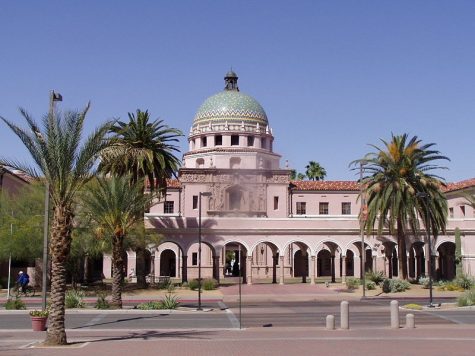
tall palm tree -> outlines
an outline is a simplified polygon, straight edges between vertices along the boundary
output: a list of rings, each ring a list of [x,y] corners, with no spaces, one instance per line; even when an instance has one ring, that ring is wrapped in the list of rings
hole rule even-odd
[[[326,170],[317,162],[313,161],[310,161],[308,165],[306,167],[306,176],[311,180],[315,180],[317,181],[324,180],[327,174]]]
[[[92,220],[103,233],[109,235],[112,241],[112,262],[113,270],[112,293],[112,304],[118,308],[122,308],[122,300],[121,296],[122,292],[123,271],[124,263],[123,259],[124,247],[124,239],[127,235],[130,229],[138,222],[143,221],[143,210],[151,203],[151,196],[143,193],[142,185],[135,183],[130,186],[130,177],[126,176],[122,177],[100,178],[89,186],[82,198],[84,212],[88,214]]]
[[[73,203],[77,193],[86,182],[93,176],[95,169],[94,164],[99,153],[107,144],[105,137],[112,124],[107,123],[96,129],[90,136],[83,140],[82,136],[84,123],[89,107],[89,103],[82,112],[71,111],[53,116],[52,113],[44,117],[41,129],[32,117],[24,109],[19,109],[26,122],[29,130],[22,129],[7,119],[0,117],[7,125],[20,139],[31,155],[37,167],[35,168],[10,159],[0,159],[0,164],[14,168],[26,173],[33,177],[43,176],[49,186],[49,192],[53,213],[50,231],[51,276],[51,292],[50,296],[51,308],[49,319],[49,324],[45,344],[60,345],[67,343],[64,321],[65,307],[66,273],[65,262],[70,252],[71,234],[73,226],[74,208]]]
[[[103,153],[99,169],[105,173],[111,173],[115,175],[130,175],[131,183],[148,181],[151,192],[158,191],[161,195],[166,188],[166,179],[171,177],[179,169],[180,161],[174,154],[180,150],[175,144],[182,135],[180,130],[168,127],[162,120],[151,121],[148,111],[137,110],[136,114],[128,113],[129,122],[118,121],[110,131],[113,135],[111,145]],[[141,287],[146,287],[145,266],[145,246],[136,246],[137,257],[136,262],[137,284]]]
[[[407,266],[406,239],[409,233],[416,235],[420,233],[420,226],[419,221],[430,224],[431,230],[434,236],[445,231],[447,216],[447,201],[441,190],[444,183],[442,178],[429,172],[434,170],[444,168],[437,165],[435,161],[449,159],[433,149],[434,143],[424,144],[415,136],[409,139],[407,134],[392,136],[391,141],[387,142],[383,140],[384,148],[371,145],[377,151],[368,154],[363,159],[355,161],[355,163],[364,165],[365,176],[362,182],[367,201],[367,214],[365,226],[369,234],[376,225],[379,236],[386,227],[390,234],[397,236],[399,263],[399,276],[407,280]],[[429,213],[429,221],[425,222],[427,209]]]

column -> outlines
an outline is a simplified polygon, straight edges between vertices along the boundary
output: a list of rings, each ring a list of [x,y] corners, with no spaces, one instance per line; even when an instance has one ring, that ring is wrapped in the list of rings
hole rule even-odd
[[[273,276],[272,283],[275,284],[277,283],[277,270],[278,260],[278,256],[277,254],[272,256],[273,264],[273,272],[272,270]]]
[[[346,256],[344,255],[341,256],[342,264],[342,283],[345,283],[346,281]]]
[[[373,260],[372,265],[373,266],[372,269],[373,272],[377,272],[377,257],[378,256],[374,255],[372,257]]]
[[[176,266],[176,276],[177,278],[181,278],[181,262],[180,264],[181,258],[181,250],[179,247],[177,251]]]
[[[315,284],[315,274],[316,260],[316,256],[312,255],[311,257],[310,266],[310,284],[313,285]]]
[[[187,275],[187,255],[182,255],[182,282],[188,282]]]
[[[215,256],[212,256],[213,264],[213,277],[219,284],[220,278],[220,256]]]
[[[331,282],[334,283],[335,283],[335,255],[331,255]]]
[[[252,256],[247,256],[246,261],[246,270],[248,271],[247,274],[247,284],[250,285],[252,284]]]
[[[285,274],[284,267],[284,256],[279,256],[280,258],[280,279],[279,284],[282,285],[284,284],[284,272]]]

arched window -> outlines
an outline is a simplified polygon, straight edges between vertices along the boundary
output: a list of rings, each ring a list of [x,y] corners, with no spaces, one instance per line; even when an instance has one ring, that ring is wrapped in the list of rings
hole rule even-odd
[[[231,157],[230,160],[230,168],[233,169],[239,168],[241,163],[241,159],[238,157]]]
[[[229,210],[239,210],[241,209],[241,205],[242,193],[240,190],[234,189],[229,191]]]
[[[204,159],[202,158],[198,158],[196,161],[196,168],[203,168],[204,166]]]

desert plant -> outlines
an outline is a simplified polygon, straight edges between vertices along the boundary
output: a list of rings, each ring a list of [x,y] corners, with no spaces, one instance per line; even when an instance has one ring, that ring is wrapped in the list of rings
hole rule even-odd
[[[464,274],[461,274],[455,281],[457,285],[461,288],[465,290],[471,289],[474,284],[474,280],[470,277]]]
[[[381,286],[384,293],[390,293],[391,291],[391,280],[389,279],[384,279]]]
[[[110,309],[110,307],[111,307],[109,302],[106,298],[106,295],[102,293],[98,295],[98,297],[95,306],[96,309]]]
[[[475,290],[473,289],[472,289],[464,292],[463,294],[458,297],[457,302],[458,306],[462,307],[463,306],[471,306],[475,305]]]
[[[353,290],[358,288],[360,284],[360,279],[356,278],[347,278],[346,281],[346,285],[348,290]]]
[[[393,293],[402,292],[407,290],[410,289],[410,285],[411,286],[409,282],[405,280],[393,279],[391,281],[391,292]]]
[[[193,279],[188,282],[188,287],[192,290],[197,290],[199,286],[199,283],[197,279]]]
[[[84,308],[85,304],[83,300],[84,296],[84,292],[77,290],[73,289],[66,291],[65,300],[65,307],[68,308]]]
[[[160,309],[161,303],[160,301],[149,301],[147,302],[141,303],[136,306],[137,309],[144,310],[155,310]]]
[[[204,284],[202,285],[204,290],[213,290],[217,288],[218,284],[218,282],[214,279],[205,279],[202,283]]]
[[[9,299],[5,304],[5,309],[8,310],[25,310],[26,308],[25,303],[18,297],[14,298],[16,299]]]
[[[382,271],[370,271],[366,273],[366,279],[371,281],[375,283],[376,285],[380,285],[381,281],[382,283],[384,279],[384,275]]]
[[[429,277],[421,276],[420,278],[419,276],[418,284],[423,286],[422,287],[422,288],[427,289],[430,287],[430,279]]]
[[[178,297],[173,295],[169,293],[165,295],[164,300],[163,298],[160,302],[159,309],[176,309],[179,305]]]
[[[367,283],[366,281],[366,289],[369,290],[375,290],[376,288],[376,283],[372,281],[368,281]]]

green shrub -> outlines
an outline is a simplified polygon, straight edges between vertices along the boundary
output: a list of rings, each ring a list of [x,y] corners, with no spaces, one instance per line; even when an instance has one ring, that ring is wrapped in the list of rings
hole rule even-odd
[[[25,310],[26,308],[25,303],[18,297],[14,298],[16,299],[9,299],[5,304],[5,309],[8,310]]]
[[[382,291],[385,293],[390,293],[391,291],[391,280],[389,279],[384,279],[382,283]]]
[[[360,283],[360,279],[356,278],[351,278],[351,277],[346,279],[346,285],[348,290],[353,290],[359,288]]]
[[[424,308],[421,305],[413,303],[409,303],[411,304],[407,304],[403,306],[404,308],[414,310],[421,310]]]
[[[411,288],[409,287],[411,286],[409,282],[405,280],[393,279],[391,281],[391,291],[392,293],[403,292]]]
[[[367,283],[366,281],[366,289],[369,290],[375,290],[376,288],[376,283],[372,281],[368,281]]]
[[[461,288],[465,290],[471,289],[474,284],[474,280],[470,277],[466,275],[462,274],[461,276],[456,279],[456,284]]]
[[[377,272],[375,271],[371,271],[366,273],[366,279],[371,281],[375,283],[376,285],[380,285],[383,281],[384,279],[384,275],[382,271]]]
[[[111,307],[109,302],[106,298],[106,295],[102,293],[98,295],[98,297],[95,306],[96,309],[110,309],[110,307]]]
[[[162,308],[160,308],[161,302],[159,301],[149,301],[139,304],[138,304],[136,308],[142,310],[157,310]]]
[[[84,292],[83,292],[79,290],[71,289],[66,292],[65,299],[65,307],[68,308],[84,308],[85,304],[83,300],[84,296]]]
[[[188,282],[188,287],[192,290],[197,290],[199,286],[199,283],[197,279],[193,279]]]
[[[430,287],[430,279],[429,277],[421,276],[420,278],[419,276],[418,284],[423,286],[421,287],[425,289],[431,288]]]
[[[458,297],[457,302],[458,306],[462,307],[463,306],[471,306],[475,305],[475,289],[471,289],[466,291],[461,295]]]
[[[206,279],[203,281],[203,285],[202,285],[204,290],[215,290],[217,288],[218,284],[218,282],[214,279]]]
[[[393,279],[385,279],[382,285],[382,289],[384,293],[393,293],[402,292],[407,290],[411,288],[409,287],[411,286],[409,282],[405,280]]]

